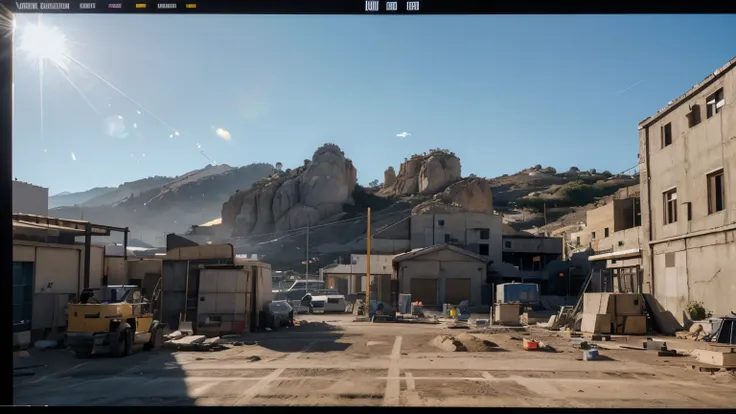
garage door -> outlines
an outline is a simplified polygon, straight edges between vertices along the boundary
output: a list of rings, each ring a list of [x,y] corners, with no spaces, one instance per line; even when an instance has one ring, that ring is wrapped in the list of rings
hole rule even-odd
[[[433,306],[437,305],[437,279],[421,279],[413,278],[411,281],[411,297],[412,301],[421,301],[426,306]]]
[[[446,279],[446,287],[445,302],[451,304],[456,305],[465,300],[470,300],[471,290],[471,279]]]

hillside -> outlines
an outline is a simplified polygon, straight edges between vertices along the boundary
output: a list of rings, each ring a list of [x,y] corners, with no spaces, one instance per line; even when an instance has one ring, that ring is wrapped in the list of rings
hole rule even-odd
[[[115,190],[115,187],[97,187],[86,191],[73,193],[67,192],[60,193],[49,197],[49,208],[54,208],[62,206],[69,206],[80,205],[94,198]]]
[[[265,177],[249,189],[233,194],[223,206],[222,221],[215,233],[234,244],[237,253],[260,254],[277,269],[299,269],[305,263],[306,227],[310,225],[309,242],[310,261],[328,263],[335,258],[365,251],[366,211],[371,206],[373,235],[382,234],[373,244],[374,253],[392,253],[393,240],[406,239],[408,218],[412,214],[464,212],[492,213],[496,211],[504,214],[507,232],[530,229],[545,224],[541,211],[546,209],[548,225],[557,218],[638,181],[638,177],[616,176],[608,172],[580,171],[574,167],[564,173],[537,165],[514,174],[490,179],[470,175],[463,177],[459,158],[449,150],[435,149],[407,158],[397,171],[391,166],[385,171],[384,183],[367,189],[354,184],[357,168],[335,144],[325,144],[302,166]],[[352,186],[356,187],[351,194],[345,191]]]
[[[184,233],[190,226],[208,221],[219,216],[222,204],[231,194],[240,189],[245,189],[265,175],[273,172],[274,168],[268,164],[252,164],[247,166],[236,168],[225,166],[211,166],[185,174],[176,178],[154,177],[123,184],[113,191],[102,195],[80,206],[58,207],[50,211],[50,215],[64,218],[83,219],[98,223],[131,228],[131,236],[156,246],[164,246],[166,233]],[[115,235],[110,240],[118,240],[121,236]]]
[[[164,246],[166,233],[185,233],[194,225],[221,218],[221,224],[217,225],[217,241],[234,243],[237,253],[263,254],[279,269],[298,268],[304,260],[305,228],[310,225],[310,255],[322,262],[364,250],[367,207],[373,209],[372,228],[389,239],[404,237],[408,215],[433,212],[474,211],[488,213],[496,211],[504,215],[507,231],[536,229],[545,225],[544,209],[548,228],[552,229],[559,218],[561,222],[577,220],[595,201],[639,181],[637,176],[617,176],[608,172],[580,171],[573,167],[561,174],[551,167],[534,166],[515,173],[490,179],[462,174],[460,159],[449,150],[434,149],[408,158],[395,170],[391,166],[385,172],[385,183],[367,189],[356,184],[357,169],[337,145],[327,144],[316,150],[311,159],[293,169],[277,170],[269,164],[252,164],[244,167],[210,166],[173,178],[153,177],[127,183],[88,200],[79,207],[55,208],[50,215],[131,227],[131,236],[157,246]]]

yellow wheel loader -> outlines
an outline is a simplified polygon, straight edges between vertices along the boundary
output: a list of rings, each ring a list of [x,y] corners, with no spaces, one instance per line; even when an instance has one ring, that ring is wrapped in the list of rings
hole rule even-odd
[[[86,289],[68,305],[67,314],[68,320],[66,338],[66,346],[79,357],[87,357],[93,354],[110,354],[114,356],[128,356],[135,348],[154,349],[159,348],[163,342],[163,325],[154,319],[154,304],[143,298],[141,289],[133,285],[112,285],[94,289]]]

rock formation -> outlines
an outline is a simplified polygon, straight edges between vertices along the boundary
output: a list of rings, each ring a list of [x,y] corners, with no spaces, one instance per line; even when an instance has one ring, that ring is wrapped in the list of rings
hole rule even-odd
[[[233,229],[233,235],[238,236],[288,230],[317,224],[322,220],[342,212],[343,205],[352,201],[351,196],[356,184],[357,172],[351,161],[346,158],[338,146],[333,144],[326,144],[315,151],[311,160],[302,167],[273,175],[253,185],[249,190],[236,193],[222,206],[222,222],[224,226]]]
[[[437,194],[430,200],[418,205],[412,210],[412,214],[441,213],[466,212],[472,212],[486,214],[493,214],[493,196],[489,181],[483,178],[475,177],[470,177],[454,183],[449,186],[442,192]]]
[[[387,188],[393,186],[396,181],[396,174],[394,168],[390,166],[385,170],[384,175],[384,188]]]
[[[390,185],[385,173],[385,184],[382,194],[403,196],[420,193],[431,194],[441,191],[448,186],[461,178],[461,168],[460,159],[453,153],[447,150],[434,149],[428,153],[415,155],[400,165],[399,172],[394,182]]]

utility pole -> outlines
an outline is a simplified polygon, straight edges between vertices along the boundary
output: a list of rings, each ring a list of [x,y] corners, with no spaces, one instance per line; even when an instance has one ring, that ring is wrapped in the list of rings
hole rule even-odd
[[[366,261],[366,316],[369,316],[370,310],[370,296],[371,278],[370,271],[371,255],[370,257],[371,249],[371,210],[372,209],[368,208],[367,213],[367,217],[366,250],[367,250]]]
[[[544,223],[546,227],[547,224],[547,213],[546,200],[543,205]]]

